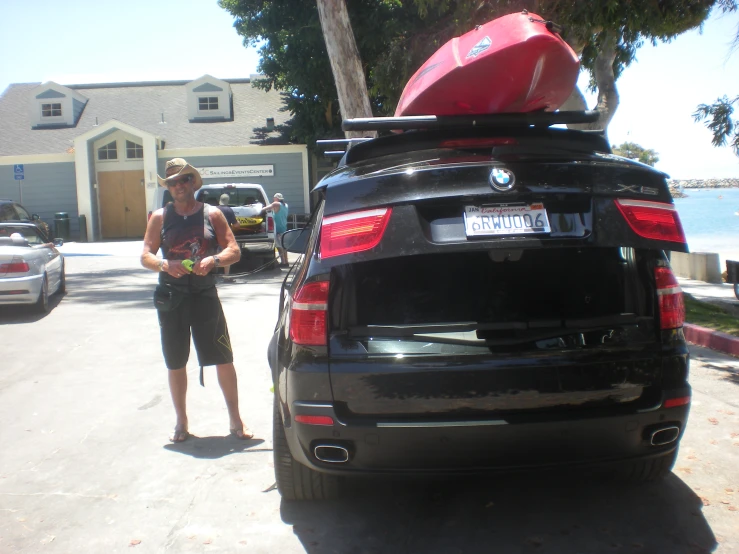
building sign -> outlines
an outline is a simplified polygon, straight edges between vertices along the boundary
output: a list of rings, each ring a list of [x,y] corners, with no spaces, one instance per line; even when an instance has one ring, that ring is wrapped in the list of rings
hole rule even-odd
[[[202,178],[231,178],[254,177],[274,177],[274,165],[269,165],[255,165],[233,166],[209,167],[197,168]]]

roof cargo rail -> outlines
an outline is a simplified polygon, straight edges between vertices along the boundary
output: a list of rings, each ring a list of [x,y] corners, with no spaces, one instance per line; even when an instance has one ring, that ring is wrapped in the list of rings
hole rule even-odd
[[[596,122],[601,114],[596,110],[572,111],[513,113],[448,116],[437,116],[433,115],[419,116],[363,118],[346,119],[342,123],[342,130],[349,131],[446,130],[468,128],[499,127],[547,127],[559,124],[575,124]]]

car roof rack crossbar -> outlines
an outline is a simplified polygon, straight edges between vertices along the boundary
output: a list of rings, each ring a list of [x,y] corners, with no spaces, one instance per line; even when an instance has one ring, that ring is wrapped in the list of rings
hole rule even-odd
[[[596,109],[586,111],[570,111],[488,114],[448,116],[436,116],[432,115],[422,116],[358,118],[343,120],[341,128],[345,131],[358,131],[429,130],[459,129],[463,128],[535,126],[547,127],[558,124],[568,124],[591,123],[599,120],[600,114]]]

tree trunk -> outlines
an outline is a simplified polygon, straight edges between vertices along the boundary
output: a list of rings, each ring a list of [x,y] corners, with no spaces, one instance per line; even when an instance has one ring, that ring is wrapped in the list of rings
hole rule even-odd
[[[340,111],[344,119],[360,117],[372,117],[372,113],[363,69],[346,7],[345,0],[316,0],[323,33],[338,94]],[[376,132],[345,132],[346,138],[366,136],[376,136]]]
[[[613,68],[616,55],[615,40],[612,35],[608,35],[596,59],[594,70],[595,78],[598,89],[598,102],[596,108],[600,113],[599,121],[587,124],[570,124],[567,128],[582,130],[603,130],[607,139],[607,128],[615,113],[619,104],[619,96],[615,81],[615,74]],[[586,99],[577,85],[568,100],[561,106],[560,110],[588,110]]]

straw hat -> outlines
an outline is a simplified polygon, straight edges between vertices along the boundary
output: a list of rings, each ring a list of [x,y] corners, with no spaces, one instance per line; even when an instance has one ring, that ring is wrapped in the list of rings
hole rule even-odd
[[[194,178],[194,190],[198,190],[202,185],[202,179],[198,171],[182,158],[174,158],[174,159],[167,161],[165,165],[165,179],[157,175],[158,181],[161,186],[166,187],[174,180],[183,175],[188,174],[192,174]]]

